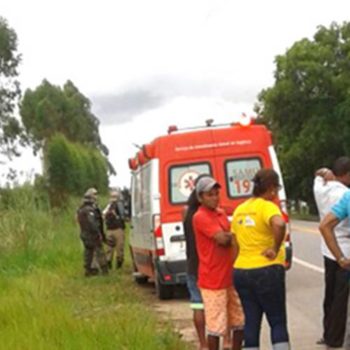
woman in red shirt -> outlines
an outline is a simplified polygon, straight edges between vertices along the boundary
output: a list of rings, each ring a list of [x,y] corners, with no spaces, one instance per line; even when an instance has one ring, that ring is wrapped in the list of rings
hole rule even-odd
[[[199,180],[196,185],[196,193],[201,204],[193,218],[193,225],[195,233],[197,251],[199,260],[198,283],[203,299],[208,337],[208,345],[210,350],[218,350],[220,336],[224,336],[227,332],[233,331],[232,346],[232,350],[240,350],[242,346],[244,320],[244,316],[240,300],[232,282],[232,265],[238,250],[237,242],[235,237],[230,231],[230,225],[225,212],[218,207],[220,199],[219,193],[221,186],[212,178],[206,177]]]

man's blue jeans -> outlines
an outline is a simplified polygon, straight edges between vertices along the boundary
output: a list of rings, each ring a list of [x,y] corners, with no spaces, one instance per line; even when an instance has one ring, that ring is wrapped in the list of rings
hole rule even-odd
[[[289,349],[289,338],[287,328],[286,301],[285,280],[285,268],[281,265],[274,265],[266,267],[253,269],[234,269],[234,284],[240,296],[245,315],[244,341],[245,349],[259,349],[260,333],[262,318],[263,314],[265,314],[271,329],[271,340],[273,345],[273,349]]]

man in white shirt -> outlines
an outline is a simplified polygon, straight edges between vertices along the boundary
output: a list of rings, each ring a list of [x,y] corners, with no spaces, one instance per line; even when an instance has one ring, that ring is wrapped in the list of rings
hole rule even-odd
[[[325,275],[325,291],[323,307],[324,312],[323,323],[323,339],[317,343],[323,342],[328,346],[334,348],[341,347],[344,340],[345,329],[347,314],[347,304],[349,291],[348,276],[347,271],[340,266],[322,238],[321,241],[321,251],[324,257]],[[340,157],[335,162],[333,168],[333,172],[326,168],[319,169],[315,174],[314,185],[314,194],[321,221],[330,211],[333,205],[337,203],[348,190],[350,183],[350,158],[346,157]],[[337,242],[346,256],[350,256],[350,228],[348,220],[344,220],[337,225],[334,232],[336,237]]]

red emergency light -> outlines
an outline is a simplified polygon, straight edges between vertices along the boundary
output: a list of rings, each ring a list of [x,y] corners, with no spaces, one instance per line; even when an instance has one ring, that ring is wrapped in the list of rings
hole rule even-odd
[[[152,144],[145,144],[142,146],[142,150],[146,158],[150,159],[154,157],[154,145]]]
[[[172,134],[170,133],[174,132],[178,131],[178,127],[176,125],[172,125],[168,127],[168,134]]]
[[[138,163],[141,165],[145,164],[147,160],[145,156],[145,155],[141,149],[137,154]]]
[[[132,170],[136,170],[138,165],[137,162],[138,161],[134,158],[129,158],[128,160],[129,168]]]

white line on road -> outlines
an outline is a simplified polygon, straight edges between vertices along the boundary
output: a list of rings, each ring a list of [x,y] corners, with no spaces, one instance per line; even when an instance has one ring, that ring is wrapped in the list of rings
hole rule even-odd
[[[294,257],[293,258],[293,262],[294,262],[300,265],[308,268],[315,271],[323,274],[324,273],[324,269],[312,264],[298,258]]]

